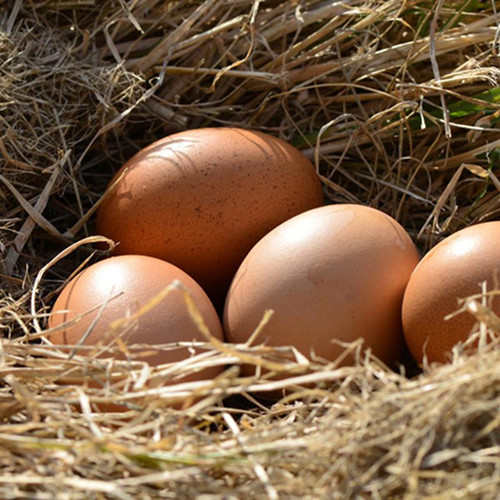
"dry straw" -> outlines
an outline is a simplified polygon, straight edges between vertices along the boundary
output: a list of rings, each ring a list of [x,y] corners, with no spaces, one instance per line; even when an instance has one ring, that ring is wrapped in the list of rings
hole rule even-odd
[[[152,368],[133,355],[134,347],[119,343],[98,348],[129,353],[129,362],[84,356],[82,345],[69,356],[51,345],[45,323],[46,311],[59,287],[84,264],[99,257],[92,248],[93,213],[113,172],[134,152],[157,137],[190,127],[238,125],[265,131],[292,142],[314,161],[330,202],[358,202],[382,209],[399,220],[424,252],[449,233],[472,224],[497,218],[500,206],[498,171],[499,62],[499,25],[496,2],[487,0],[204,1],[116,0],[0,1],[0,243],[2,288],[0,292],[0,499],[236,499],[399,498],[410,499],[497,498],[500,490],[500,350],[495,342],[481,342],[481,353],[466,357],[458,346],[449,365],[395,373],[362,351],[360,342],[347,347],[358,361],[352,368],[308,360],[290,348],[271,349],[257,344],[234,346],[218,343],[207,334],[198,356],[184,363]],[[499,319],[477,297],[462,307],[480,321],[477,335],[484,339],[496,336]],[[213,364],[229,366],[219,378],[205,382],[178,383],[183,375]],[[240,378],[238,365],[250,362],[281,377]],[[284,398],[273,406],[258,397],[267,390],[283,391]],[[125,411],[112,414],[94,410],[114,402],[127,406]]]

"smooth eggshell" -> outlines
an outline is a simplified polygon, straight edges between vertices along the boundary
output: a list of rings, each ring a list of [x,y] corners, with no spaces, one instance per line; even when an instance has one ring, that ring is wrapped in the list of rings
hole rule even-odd
[[[101,315],[84,344],[105,346],[112,343],[119,330],[110,329],[111,323],[136,313],[175,280],[179,280],[188,290],[210,331],[219,340],[223,339],[222,328],[216,312],[208,297],[196,282],[180,269],[164,261],[147,256],[127,255],[105,259],[83,270],[66,285],[54,304],[48,323],[49,328],[56,328],[80,315],[97,308],[73,325],[53,331],[49,337],[52,343],[74,346],[78,343],[96,317]],[[173,290],[156,305],[140,316],[133,328],[121,337],[126,344],[146,344],[151,346],[176,342],[207,341],[188,312],[185,300],[180,290]],[[174,362],[188,358],[190,353],[187,347],[154,352],[154,347],[146,346],[143,352],[131,351],[132,358],[147,361],[152,365]],[[220,367],[212,367],[190,377],[189,380],[206,379],[221,373]],[[84,355],[90,351],[82,350],[78,354]],[[121,355],[116,358],[124,359]]]
[[[235,128],[204,128],[178,133],[157,141],[135,155],[119,170],[111,182],[97,216],[97,232],[119,242],[114,254],[142,254],[164,259],[183,269],[199,283],[212,299],[222,302],[233,275],[246,254],[257,241],[275,226],[297,214],[322,204],[323,198],[321,184],[309,160],[295,148],[281,140],[263,133]]]
[[[293,345],[307,357],[313,352],[326,360],[335,360],[344,349],[331,341],[352,342],[361,337],[375,355],[387,363],[393,364],[399,359],[404,345],[401,329],[401,304],[405,286],[418,260],[418,253],[410,237],[394,219],[382,212],[368,207],[347,204],[326,206],[303,213],[280,225],[258,242],[243,261],[230,287],[224,313],[224,327],[227,341],[245,343],[259,323],[267,308],[275,311],[256,342],[274,346]]]
[[[500,278],[500,221],[478,224],[462,230],[444,239],[425,255],[410,278],[403,302],[403,326],[406,340],[411,353],[418,363],[422,363],[424,351],[429,362],[448,362],[451,358],[451,350],[458,342],[465,341],[471,332],[476,321],[469,313],[463,312],[449,319],[444,318],[460,309],[460,300],[481,293],[481,283],[486,281],[488,291],[498,287],[495,280]],[[495,299],[492,305],[496,312],[500,314],[500,300]]]

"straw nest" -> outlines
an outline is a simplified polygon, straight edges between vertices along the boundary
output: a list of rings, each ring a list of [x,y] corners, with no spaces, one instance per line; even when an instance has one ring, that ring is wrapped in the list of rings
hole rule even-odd
[[[1,259],[0,324],[2,335],[0,354],[0,497],[4,499],[105,499],[194,498],[201,500],[248,498],[290,499],[297,498],[496,498],[500,489],[500,351],[495,340],[470,357],[457,346],[452,363],[416,371],[409,365],[397,374],[362,352],[358,343],[347,347],[357,355],[357,365],[343,368],[318,362],[307,363],[291,349],[216,345],[207,337],[204,353],[186,363],[152,368],[140,361],[122,362],[66,355],[43,341],[46,312],[61,285],[84,263],[95,258],[92,214],[112,174],[131,154],[158,137],[187,128],[233,124],[266,131],[293,143],[314,161],[331,202],[357,202],[379,208],[401,221],[423,253],[445,236],[470,224],[497,218],[500,205],[498,173],[499,27],[495,2],[406,0],[282,1],[201,0],[197,1],[52,0],[37,2],[10,0],[0,3],[0,246]],[[478,301],[469,301],[463,306],[479,320],[477,335],[493,337],[499,326],[498,318]],[[197,383],[174,383],[178,377],[210,363],[229,367],[218,379]],[[247,361],[282,373],[279,381],[239,377],[238,365]],[[283,399],[272,405],[258,398],[263,390],[288,388]],[[97,405],[118,402],[128,407],[118,414],[95,411]]]

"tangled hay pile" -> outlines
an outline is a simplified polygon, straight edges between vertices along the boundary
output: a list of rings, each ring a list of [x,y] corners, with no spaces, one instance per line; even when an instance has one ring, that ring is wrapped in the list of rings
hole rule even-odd
[[[472,224],[499,218],[498,147],[500,24],[495,2],[486,0],[346,0],[337,2],[314,0],[201,0],[197,1],[121,0],[36,1],[8,0],[0,3],[0,326],[2,337],[0,356],[0,497],[4,499],[118,499],[183,498],[205,500],[247,498],[374,498],[497,498],[500,487],[500,349],[495,340],[477,354],[465,356],[458,345],[451,364],[424,368],[421,374],[409,365],[396,374],[361,351],[357,342],[349,348],[357,354],[357,366],[340,368],[312,361],[308,366],[289,349],[204,344],[206,352],[188,363],[152,368],[140,361],[124,362],[69,356],[43,342],[46,314],[57,291],[73,272],[96,255],[93,221],[94,210],[113,172],[137,150],[161,136],[187,128],[236,125],[265,131],[293,143],[312,159],[322,179],[328,201],[362,203],[382,210],[398,219],[424,253],[447,234]],[[205,382],[175,383],[183,374],[209,363],[230,367],[217,379]],[[282,372],[278,380],[239,377],[238,365],[250,362]],[[493,335],[499,330],[498,318],[490,311],[478,307],[479,335]],[[272,406],[258,398],[262,392],[287,388],[284,398]],[[118,402],[128,409],[118,413],[93,411]]]

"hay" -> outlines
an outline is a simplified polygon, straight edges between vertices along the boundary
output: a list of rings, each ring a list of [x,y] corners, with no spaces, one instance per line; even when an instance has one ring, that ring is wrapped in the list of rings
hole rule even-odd
[[[358,343],[351,346],[359,361],[351,368],[306,361],[291,349],[219,345],[208,339],[201,354],[188,362],[153,369],[139,359],[122,363],[76,355],[69,357],[42,341],[45,313],[59,287],[87,259],[96,259],[91,243],[94,210],[110,177],[126,158],[153,139],[184,128],[220,125],[244,126],[269,132],[295,144],[314,161],[331,202],[357,202],[379,208],[399,219],[424,252],[449,233],[474,223],[498,218],[500,182],[497,177],[499,92],[498,15],[494,2],[409,0],[279,1],[200,0],[196,2],[59,0],[24,2],[0,2],[0,249],[1,259],[0,326],[3,338],[0,353],[0,498],[15,499],[277,498],[497,498],[500,486],[499,445],[500,351],[495,342],[468,357],[458,347],[451,365],[425,368],[423,373],[394,373],[374,359],[361,356]],[[200,383],[174,383],[184,374],[209,364],[233,365],[216,380]],[[289,375],[278,380],[239,377],[237,366],[245,361]],[[473,301],[466,308],[482,322],[478,335],[495,335],[499,319]],[[265,390],[288,389],[284,399],[273,406],[255,398]],[[123,403],[129,410],[115,414],[92,411],[109,403]],[[193,405],[175,409],[172,403],[186,400]],[[36,274],[53,259],[40,280]]]

